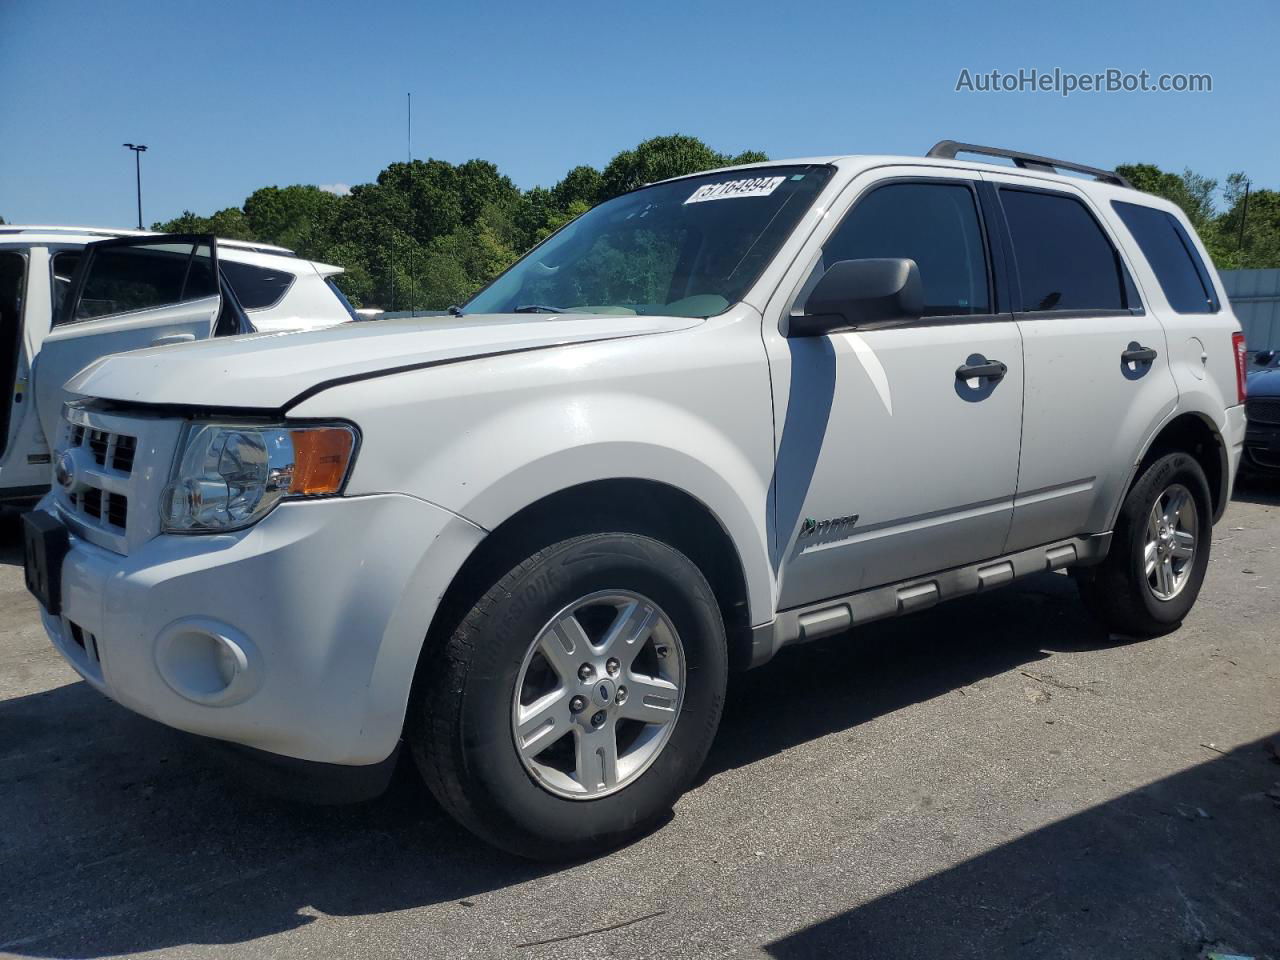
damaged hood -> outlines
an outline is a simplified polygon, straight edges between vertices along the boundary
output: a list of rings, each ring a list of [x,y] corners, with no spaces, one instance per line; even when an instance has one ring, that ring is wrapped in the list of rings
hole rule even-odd
[[[67,382],[66,390],[83,396],[128,402],[256,409],[283,409],[298,397],[339,382],[502,354],[676,331],[702,324],[701,318],[622,315],[581,315],[513,314],[407,318],[340,325],[320,330],[253,334],[151,348],[113,355],[95,361]]]

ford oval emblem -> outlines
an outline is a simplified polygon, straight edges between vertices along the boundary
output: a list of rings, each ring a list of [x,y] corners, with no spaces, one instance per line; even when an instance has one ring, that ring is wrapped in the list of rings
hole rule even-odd
[[[63,452],[58,458],[55,467],[55,480],[64,490],[71,492],[76,484],[76,468],[74,459],[70,452]]]

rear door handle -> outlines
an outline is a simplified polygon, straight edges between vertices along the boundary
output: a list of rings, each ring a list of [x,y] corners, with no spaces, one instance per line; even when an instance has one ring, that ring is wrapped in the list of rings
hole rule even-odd
[[[999,381],[1006,375],[1008,367],[1003,362],[990,360],[983,360],[979,362],[965,363],[956,369],[956,378],[961,380],[980,379]]]
[[[1155,349],[1140,346],[1136,344],[1122,352],[1122,362],[1127,364],[1132,363],[1151,363],[1157,358],[1158,353]]]
[[[193,342],[195,338],[194,334],[186,333],[180,333],[165,336],[161,336],[151,341],[151,346],[157,346],[180,343]]]

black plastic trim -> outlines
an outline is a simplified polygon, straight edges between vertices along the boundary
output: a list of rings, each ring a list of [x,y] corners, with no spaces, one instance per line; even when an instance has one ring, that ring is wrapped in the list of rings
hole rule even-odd
[[[1088,175],[1102,182],[1133,189],[1133,184],[1121,174],[1113,171],[1015,150],[948,140],[941,140],[932,147],[925,156],[932,158],[955,159],[960,152],[1009,159],[1019,168],[1055,173],[1060,169]]]
[[[0,489],[0,504],[6,505],[33,504],[46,494],[50,489],[49,485],[39,485],[37,486],[30,486]]]

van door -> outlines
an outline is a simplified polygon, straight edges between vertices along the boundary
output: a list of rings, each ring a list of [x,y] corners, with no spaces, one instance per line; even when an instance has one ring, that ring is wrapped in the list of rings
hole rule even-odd
[[[16,427],[22,395],[18,389],[19,371],[21,360],[24,305],[27,267],[27,256],[19,250],[0,250],[0,463],[4,462],[11,435],[11,428]]]
[[[773,487],[780,610],[1001,555],[1008,530],[1017,475],[1023,384],[1021,342],[1016,324],[1000,304],[975,173],[906,167],[878,169],[854,180],[831,212],[838,225],[797,263],[809,275],[804,291],[835,261],[886,257],[914,259],[924,288],[926,317],[811,338],[783,338],[774,325],[805,293],[769,305],[774,322],[764,324],[774,395],[777,456]]]
[[[67,381],[91,363],[107,355],[154,346],[205,339],[213,336],[224,313],[224,294],[217,263],[216,240],[210,235],[166,235],[108,240],[86,245],[62,310],[41,347],[33,370],[34,390],[42,428],[50,441],[56,434],[62,403],[71,396],[63,389]]]
[[[1019,479],[1008,549],[1012,551],[1074,536],[1107,532],[1113,508],[1124,492],[1136,451],[1142,450],[1158,423],[1174,408],[1178,394],[1171,373],[1164,329],[1156,315],[1145,309],[1119,245],[1083,190],[1010,174],[982,174],[994,184],[1012,250],[1010,271],[1017,321],[1023,338],[1026,380]]]

